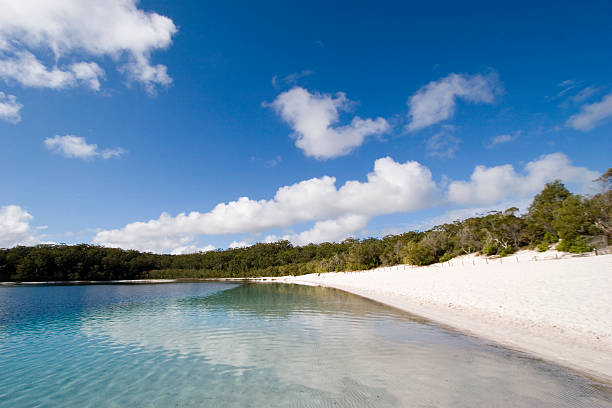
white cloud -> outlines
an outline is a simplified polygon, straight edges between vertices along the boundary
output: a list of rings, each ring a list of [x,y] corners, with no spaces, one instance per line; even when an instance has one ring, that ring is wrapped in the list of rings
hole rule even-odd
[[[182,246],[175,248],[169,252],[173,255],[189,254],[196,253],[201,253],[206,252],[213,251],[217,249],[215,246],[211,245],[207,245],[203,247],[198,247],[195,245],[185,245],[187,246]]]
[[[22,104],[18,103],[16,97],[13,95],[6,94],[0,91],[0,119],[15,124],[21,121],[20,111],[23,106]]]
[[[521,131],[517,131],[513,133],[511,133],[498,135],[490,138],[489,144],[487,146],[488,148],[492,148],[500,144],[510,143],[511,142],[515,140],[523,132]]]
[[[40,242],[29,224],[33,218],[26,210],[16,205],[7,205],[0,208],[0,248],[7,248],[19,245],[33,245]]]
[[[491,205],[483,207],[470,207],[450,210],[440,215],[431,218],[425,219],[411,226],[406,226],[401,229],[397,229],[392,232],[396,234],[404,232],[407,230],[417,230],[424,231],[443,224],[464,220],[471,217],[486,215],[488,213],[496,211],[503,211],[512,207],[515,207],[519,209],[519,213],[525,211],[531,203],[531,197],[527,198],[522,198],[516,201],[511,199]]]
[[[296,234],[286,234],[281,236],[273,235],[266,236],[263,242],[268,243],[276,242],[280,240],[287,240],[296,245],[306,245],[312,243],[316,244],[324,242],[337,242],[354,236],[356,232],[365,228],[370,220],[370,217],[356,214],[348,214],[335,219],[321,221],[317,221],[312,228]]]
[[[273,199],[256,201],[243,196],[236,201],[219,204],[209,212],[181,213],[174,217],[164,212],[158,219],[128,224],[122,229],[101,231],[92,240],[101,245],[164,252],[187,244],[200,235],[216,235],[260,232],[275,228],[284,228],[304,222],[324,221],[315,225],[312,231],[299,240],[315,239],[310,237],[323,236],[323,232],[346,230],[351,226],[359,230],[358,216],[369,218],[376,215],[407,211],[413,211],[430,206],[438,200],[438,192],[429,169],[415,162],[398,163],[388,157],[376,160],[373,172],[367,175],[367,182],[348,181],[338,189],[335,185],[335,178],[326,176],[307,180],[278,189]]]
[[[592,181],[598,176],[598,172],[592,171],[582,167],[573,166],[567,156],[561,153],[556,153],[543,156],[536,160],[528,163],[521,174],[517,173],[511,164],[492,167],[477,166],[474,170],[469,181],[455,181],[450,184],[448,192],[448,201],[464,205],[484,205],[496,203],[510,198],[517,200],[531,196],[543,188],[546,183],[558,179],[566,183],[571,184],[580,192],[588,192],[592,190],[594,184]]]
[[[574,80],[566,80],[558,84],[558,87],[564,88],[557,94],[557,98],[563,97],[565,94],[574,89],[578,86],[577,82]]]
[[[326,159],[346,155],[363,143],[366,137],[381,134],[389,131],[390,127],[386,120],[380,117],[374,119],[363,119],[357,116],[353,118],[350,124],[342,126],[332,126],[339,121],[339,112],[349,110],[351,103],[344,93],[339,92],[334,96],[327,94],[311,93],[302,87],[295,87],[290,90],[280,94],[270,105],[293,129],[297,147],[303,150],[306,155],[318,159]]]
[[[426,144],[429,157],[430,156],[435,156],[445,160],[453,157],[460,143],[460,139],[452,135],[453,128],[448,126],[445,127],[447,128],[435,134],[427,140]]]
[[[143,84],[149,92],[154,92],[155,85],[168,85],[172,82],[164,65],[151,65],[150,56],[153,51],[167,48],[177,30],[171,19],[153,12],[147,12],[137,8],[138,0],[107,0],[103,2],[92,0],[0,0],[0,77],[6,80],[14,80],[26,86],[58,88],[72,87],[81,84],[95,90],[100,88],[100,78],[105,77],[102,69],[94,62],[79,61],[80,58],[99,58],[108,57],[119,64],[119,69],[127,75],[129,79]],[[47,67],[39,60],[50,51],[53,55],[53,67]],[[69,63],[58,67],[58,60],[65,58]]]
[[[249,242],[245,241],[234,241],[230,243],[228,248],[230,249],[234,249],[243,248],[247,247],[251,245]]]
[[[283,229],[308,222],[314,222],[313,227],[303,232],[286,234],[282,236],[269,235],[263,240],[270,243],[284,238],[298,245],[344,239],[365,228],[373,216],[396,213],[407,213],[444,204],[455,204],[481,208],[504,207],[526,202],[548,182],[558,178],[569,184],[574,191],[585,192],[594,186],[592,180],[599,176],[597,172],[573,165],[563,153],[554,153],[529,162],[519,174],[510,164],[492,167],[477,166],[469,181],[455,181],[450,184],[446,196],[441,193],[427,168],[416,162],[399,163],[388,157],[376,160],[373,172],[369,173],[366,181],[348,181],[337,189],[334,178],[326,176],[307,180],[279,188],[271,200],[252,200],[246,197],[227,203],[220,203],[208,212],[182,213],[174,216],[164,213],[157,219],[131,223],[120,229],[99,231],[92,241],[96,244],[158,252],[171,252],[180,247],[191,247],[198,236],[256,233],[274,229]],[[251,245],[246,241],[233,241],[229,248]],[[461,211],[474,212],[474,208]]]
[[[290,74],[282,78],[279,78],[278,75],[273,76],[271,82],[274,87],[278,89],[280,86],[279,82],[288,85],[294,85],[302,78],[309,76],[313,74],[313,70],[303,70],[303,71],[295,73]]]
[[[44,141],[45,146],[49,149],[68,158],[90,159],[96,157],[102,157],[103,159],[118,158],[127,151],[121,148],[105,149],[99,152],[97,144],[89,144],[81,137],[70,135],[61,136],[57,135],[53,137],[47,137]]]
[[[125,149],[118,147],[119,148],[114,148],[106,149],[102,150],[99,155],[104,159],[118,158],[120,157],[127,152]]]
[[[73,64],[62,69],[56,67],[49,69],[45,66],[31,53],[27,51],[18,51],[13,57],[0,59],[0,77],[6,81],[14,80],[25,86],[34,87],[42,87],[56,89],[62,89],[74,87],[80,85],[86,86],[95,91],[100,90],[100,78],[104,78],[104,72],[96,63],[90,62],[81,62]]]
[[[600,90],[601,89],[593,86],[588,86],[583,89],[571,98],[572,101],[577,104],[585,101],[588,99]]]
[[[364,229],[368,223],[371,217],[357,214],[349,214],[332,220],[318,221],[312,228],[301,233],[284,237],[296,245],[306,245],[310,243],[333,242],[341,241],[354,235],[355,232]]]
[[[599,125],[604,121],[612,116],[612,92],[604,97],[601,101],[583,106],[582,107],[580,112],[572,116],[567,120],[566,125],[577,130],[586,131],[590,130]]]
[[[477,74],[472,76],[453,73],[437,81],[433,81],[419,89],[410,99],[408,103],[410,110],[409,114],[411,121],[407,127],[408,131],[415,131],[435,124],[450,118],[454,115],[457,97],[471,102],[480,103],[493,103],[496,95],[503,90],[496,74],[481,75]]]

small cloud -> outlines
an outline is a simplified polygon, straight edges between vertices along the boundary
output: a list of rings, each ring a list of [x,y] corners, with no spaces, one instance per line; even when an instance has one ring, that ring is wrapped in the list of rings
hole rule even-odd
[[[170,251],[170,254],[175,255],[189,254],[196,253],[202,253],[216,250],[217,248],[213,245],[207,245],[203,247],[198,247],[195,245],[187,245],[185,246],[180,246]]]
[[[289,74],[283,79],[285,83],[289,84],[290,85],[296,84],[299,79],[303,78],[312,74],[313,74],[313,70],[303,70],[302,72]]]
[[[266,167],[271,168],[273,168],[280,164],[282,161],[282,157],[280,156],[276,156],[275,158],[270,160],[266,161]]]
[[[455,129],[451,126],[445,126],[443,130],[435,134],[427,140],[426,145],[428,153],[428,156],[434,156],[443,159],[448,159],[453,158],[461,140],[450,133]]]
[[[101,151],[100,155],[103,159],[118,158],[127,152],[125,149],[118,147],[119,148],[105,149]]]
[[[228,248],[231,249],[235,249],[247,247],[251,245],[249,242],[245,241],[234,241],[230,243]]]
[[[573,80],[565,80],[558,84],[558,87],[563,88],[560,92],[557,93],[557,98],[560,98],[573,89],[577,87],[577,81]]]
[[[314,42],[316,47],[321,48],[325,48],[325,45],[323,41],[321,40],[317,40]]]
[[[304,70],[297,73],[292,73],[280,79],[277,74],[273,76],[271,82],[274,88],[278,89],[283,85],[287,86],[288,85],[296,85],[300,79],[309,76],[313,74],[313,70]]]
[[[322,160],[347,155],[355,148],[362,145],[367,137],[387,133],[391,127],[383,117],[363,119],[357,116],[353,117],[349,124],[337,126],[340,112],[349,110],[353,104],[342,91],[334,95],[312,92],[297,86],[281,94],[271,103],[263,105],[273,108],[280,116],[294,131],[295,144],[307,156]]]
[[[557,95],[554,99],[563,99],[559,106],[560,108],[565,109],[571,108],[573,106],[583,103],[589,99],[594,95],[601,90],[601,88],[590,85],[591,86],[581,87],[580,83],[573,82],[560,92]]]
[[[583,105],[580,112],[570,117],[566,122],[566,126],[583,131],[588,131],[601,124],[611,117],[612,117],[612,93],[605,95],[601,101],[590,104]]]
[[[68,158],[91,159],[95,157],[100,157],[104,159],[117,158],[126,153],[126,149],[120,148],[105,149],[99,152],[97,144],[89,144],[81,137],[70,135],[61,136],[57,134],[56,136],[46,138],[44,141],[45,146],[50,150],[56,153]]]
[[[572,101],[576,104],[582,103],[588,99],[600,90],[601,89],[593,86],[589,86],[583,89],[571,98]]]
[[[487,148],[492,148],[500,144],[510,143],[511,142],[517,139],[518,137],[522,132],[523,131],[518,131],[508,134],[503,134],[495,136],[491,138],[488,145],[487,144]]]
[[[14,205],[8,205],[0,207],[0,248],[8,248],[19,245],[34,245],[41,242],[40,237],[36,232],[37,228],[33,229],[31,223],[33,216],[20,206]]]
[[[20,111],[23,106],[22,104],[18,103],[16,97],[13,95],[6,94],[0,91],[0,119],[8,122],[14,124],[16,124],[21,121]]]
[[[416,131],[443,121],[453,117],[456,109],[457,99],[461,98],[470,102],[490,104],[494,102],[496,95],[502,92],[503,88],[495,71],[485,75],[479,74],[473,75],[457,74],[453,73],[437,81],[433,81],[419,89],[408,101],[410,122],[407,126],[408,131]]]

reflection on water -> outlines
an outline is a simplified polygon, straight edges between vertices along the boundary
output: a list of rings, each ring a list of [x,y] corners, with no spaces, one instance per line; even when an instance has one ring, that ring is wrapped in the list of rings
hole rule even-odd
[[[559,406],[612,407],[612,389],[557,367],[418,320],[409,315],[344,292],[323,288],[275,284],[241,285],[221,283],[184,283],[157,285],[122,285],[0,288],[0,407],[60,406],[69,407],[288,407],[555,407]]]

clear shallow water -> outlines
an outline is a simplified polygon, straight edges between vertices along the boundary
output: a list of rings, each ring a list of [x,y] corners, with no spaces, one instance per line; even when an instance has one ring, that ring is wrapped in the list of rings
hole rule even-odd
[[[399,407],[612,407],[612,388],[563,369],[413,318],[409,315],[359,297],[331,289],[274,284],[241,285],[221,283],[184,283],[156,285],[121,285],[0,287],[0,407]]]

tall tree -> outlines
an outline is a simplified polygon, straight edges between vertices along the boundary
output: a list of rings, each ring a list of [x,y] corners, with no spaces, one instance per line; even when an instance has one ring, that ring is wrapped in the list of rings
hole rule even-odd
[[[545,188],[541,192],[535,196],[533,201],[528,210],[526,219],[527,223],[526,233],[528,240],[535,243],[542,240],[546,233],[557,235],[552,223],[554,218],[554,212],[561,207],[563,201],[571,195],[571,194],[559,179],[546,184]]]

